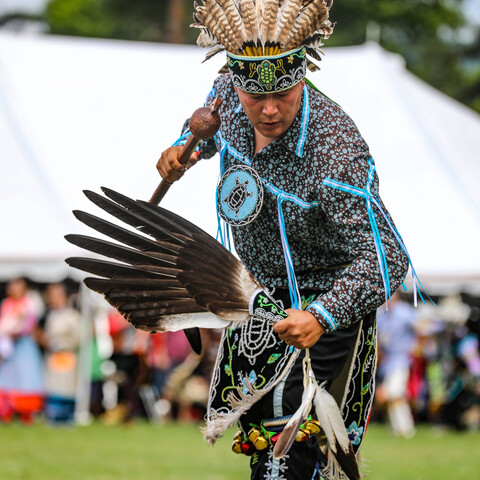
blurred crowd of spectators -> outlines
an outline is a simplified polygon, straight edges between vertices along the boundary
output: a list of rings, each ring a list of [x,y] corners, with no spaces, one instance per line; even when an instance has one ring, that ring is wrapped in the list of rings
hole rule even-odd
[[[127,422],[140,417],[158,423],[168,419],[201,421],[205,413],[210,376],[214,365],[220,331],[201,331],[204,351],[200,357],[192,352],[183,332],[160,333],[152,335],[135,329],[114,310],[105,310],[94,318],[85,318],[74,306],[78,293],[70,294],[65,284],[59,283],[50,284],[41,289],[31,289],[25,279],[20,278],[9,281],[0,308],[0,424],[17,419],[27,424],[40,417],[53,424],[74,424],[80,391],[88,389],[87,414],[108,424]],[[380,308],[378,314],[378,337],[379,351],[376,394],[372,420],[388,422],[394,435],[408,437],[414,435],[416,422],[425,422],[457,429],[480,430],[480,308],[464,304],[460,296],[440,298],[436,307],[426,305],[415,308],[397,293],[393,297],[388,309]],[[87,385],[80,380],[87,377]]]
[[[215,359],[220,332],[202,332],[204,351],[200,357],[192,352],[183,332],[158,333],[153,335],[135,329],[112,308],[93,318],[84,318],[74,306],[78,294],[69,295],[66,285],[59,283],[48,284],[43,290],[31,289],[25,279],[15,278],[6,285],[5,296],[0,305],[0,423],[7,423],[17,418],[24,423],[29,423],[39,416],[54,424],[75,422],[76,402],[81,389],[89,389],[89,403],[87,407],[89,415],[106,423],[128,422],[136,418],[143,417],[155,422],[171,418],[183,420],[199,420],[203,418],[208,397],[209,380]],[[88,376],[87,387],[80,379]]]
[[[400,293],[395,293],[387,311],[384,305],[379,309],[377,317],[379,353],[377,375],[377,387],[372,419],[388,421],[392,431],[397,436],[409,437],[415,434],[415,423],[430,423],[442,427],[449,427],[459,430],[480,430],[480,307],[463,303],[460,295],[447,296],[438,300],[436,307],[428,303],[415,308],[404,299]]]

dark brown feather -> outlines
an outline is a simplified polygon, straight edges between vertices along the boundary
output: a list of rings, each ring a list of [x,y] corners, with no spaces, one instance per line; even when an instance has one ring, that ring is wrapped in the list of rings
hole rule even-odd
[[[207,271],[211,268],[212,263],[216,263],[216,269],[214,277],[211,281],[215,283],[220,283],[220,278],[231,278],[233,273],[234,273],[227,263],[218,263],[214,257],[208,257],[208,254],[205,259],[204,256],[205,252],[201,252],[184,249],[181,254],[177,259],[176,264],[178,268],[184,271],[191,271],[195,272],[204,270]],[[191,278],[195,281],[195,277]]]
[[[203,271],[201,277],[200,277],[198,273],[193,271],[181,271],[177,277],[182,284],[190,293],[193,296],[199,295],[208,292],[225,292],[226,297],[248,304],[251,295],[256,288],[256,285],[247,285],[243,282],[237,279],[232,279],[230,282],[227,280],[216,279],[214,275],[204,273]]]
[[[250,306],[244,302],[235,302],[222,299],[220,296],[203,294],[201,295],[195,295],[194,298],[196,302],[200,305],[204,305],[206,309],[215,313],[218,311],[235,310],[241,311],[248,312]]]
[[[357,460],[351,444],[349,444],[349,452],[347,453],[344,452],[341,446],[337,440],[336,445],[336,450],[335,457],[338,463],[347,477],[351,480],[361,480],[361,476],[359,470]]]
[[[112,279],[113,278],[100,278],[88,277],[84,279],[85,285],[93,291],[104,294],[116,289],[126,289],[131,288],[134,286],[145,291],[159,289],[159,288],[172,289],[178,288],[179,291],[185,292],[187,290],[174,278],[138,278],[128,277]]]
[[[153,237],[158,240],[171,240],[172,237],[169,234],[164,228],[151,222],[147,219],[128,210],[114,202],[93,192],[87,190],[83,192],[92,202],[105,211],[120,220]],[[181,245],[183,242],[176,243]]]
[[[321,57],[319,52],[315,49],[314,48],[306,47],[306,51],[308,55],[309,55],[313,58],[318,61],[322,61],[322,57]]]
[[[196,234],[206,237],[215,243],[217,241],[202,229],[179,215],[153,204],[140,200],[136,202],[143,206],[154,214],[156,218],[161,220],[161,222],[166,223],[173,229],[168,231],[172,233],[174,232],[183,233],[185,236],[192,237]]]
[[[121,279],[126,278],[134,279],[138,278],[149,279],[165,279],[172,278],[174,281],[177,270],[172,270],[167,273],[162,273],[163,270],[171,270],[158,267],[152,267],[148,270],[138,267],[134,267],[106,261],[81,257],[72,257],[65,259],[66,263],[73,267],[95,275],[114,279],[117,278]],[[176,280],[174,284],[178,284]]]
[[[123,307],[119,307],[119,311],[123,314],[128,315],[128,320],[134,323],[138,319],[143,319],[148,318],[157,319],[160,317],[173,314],[190,313],[195,313],[200,312],[206,310],[197,305],[195,309],[192,310],[192,305],[188,304],[189,305],[180,305],[171,308],[167,307],[151,308],[139,309],[128,312],[123,310]]]
[[[197,328],[187,328],[189,329],[184,329],[184,333],[187,338],[188,341],[194,352],[199,356],[202,352],[202,341],[200,333],[200,330]]]
[[[154,240],[109,222],[101,218],[79,210],[74,210],[73,213],[78,220],[97,231],[111,238],[141,251],[162,251],[165,253],[178,253],[179,246],[165,241],[160,244]]]
[[[182,298],[191,298],[191,296],[186,289],[173,289],[169,288],[164,290],[140,290],[126,289],[119,291],[110,291],[108,294],[111,299],[121,301],[119,300],[129,301],[136,300],[140,301],[145,300],[160,300]]]
[[[145,265],[158,266],[170,268],[175,267],[175,256],[154,252],[148,253],[142,252],[134,249],[110,242],[82,235],[66,235],[65,238],[71,243],[92,252],[111,258],[134,265]]]
[[[227,320],[226,324],[206,315],[203,325],[227,325],[231,321],[241,321],[250,317],[248,312],[250,296],[260,286],[235,256],[204,231],[181,217],[160,207],[141,201],[136,201],[107,188],[102,188],[108,199],[89,191],[84,192],[90,200],[108,213],[153,238],[149,238],[83,212],[76,212],[77,218],[98,231],[121,243],[115,243],[82,235],[67,235],[67,240],[81,247],[122,263],[100,259],[72,257],[66,260],[69,265],[104,278],[87,278],[84,283],[93,290],[102,293],[108,302],[116,308],[136,327],[148,331],[184,328],[197,324],[194,315],[208,310]]]
[[[188,298],[189,299],[167,299],[160,301],[148,301],[142,302],[138,301],[130,303],[126,303],[122,302],[120,304],[123,311],[128,312],[151,309],[158,309],[164,311],[164,314],[178,313],[180,310],[184,313],[196,312],[204,310],[192,299]],[[113,297],[109,296],[110,300]]]
[[[138,200],[137,202],[124,195],[102,186],[102,190],[108,198],[122,206],[133,213],[157,226],[162,225],[164,228],[165,233],[173,238],[178,238],[182,235],[190,238],[192,231],[197,230],[203,234],[206,234],[199,228],[195,226],[189,229],[182,226],[182,222],[178,221],[179,216],[174,215],[173,220],[170,215],[160,213],[158,207],[154,204]]]

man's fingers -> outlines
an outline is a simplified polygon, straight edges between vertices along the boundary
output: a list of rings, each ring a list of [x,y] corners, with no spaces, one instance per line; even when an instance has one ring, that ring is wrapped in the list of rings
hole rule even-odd
[[[284,320],[282,320],[274,324],[273,329],[276,333],[280,335],[284,333],[288,330],[288,327],[286,319]]]
[[[157,163],[157,169],[162,178],[167,182],[171,183],[180,179],[183,175],[187,168],[179,162],[178,159],[182,151],[182,147],[170,147],[162,153],[160,158]]]

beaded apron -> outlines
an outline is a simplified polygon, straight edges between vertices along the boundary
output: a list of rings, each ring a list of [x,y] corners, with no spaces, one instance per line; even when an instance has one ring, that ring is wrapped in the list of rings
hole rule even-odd
[[[241,324],[237,327],[224,330],[218,353],[210,391],[206,425],[204,429],[204,439],[210,443],[214,443],[226,429],[237,422],[241,416],[248,411],[250,407],[280,382],[297,358],[299,351],[283,342],[273,330],[273,324],[287,316],[283,309],[263,291],[258,291],[251,301],[250,309],[253,314],[250,320]]]

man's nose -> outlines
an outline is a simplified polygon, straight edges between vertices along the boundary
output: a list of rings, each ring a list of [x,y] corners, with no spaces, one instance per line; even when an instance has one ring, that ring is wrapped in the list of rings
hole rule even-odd
[[[278,108],[277,103],[273,97],[271,97],[267,94],[265,99],[264,100],[263,104],[262,113],[269,116],[275,115],[278,111]]]

